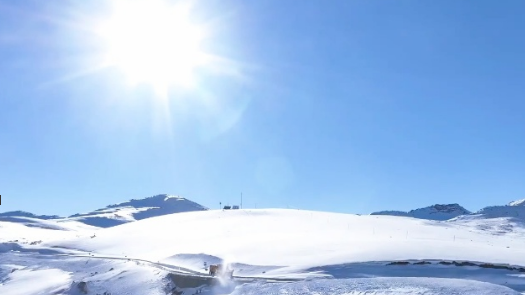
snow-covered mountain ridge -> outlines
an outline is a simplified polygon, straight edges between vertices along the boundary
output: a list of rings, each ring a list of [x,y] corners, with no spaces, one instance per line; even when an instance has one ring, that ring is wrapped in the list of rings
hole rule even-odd
[[[520,199],[522,200],[517,200],[509,203],[509,206],[525,206],[525,199]]]
[[[185,198],[177,196],[173,196],[165,194],[162,194],[142,199],[133,199],[129,201],[112,205],[86,213],[80,213],[65,217],[41,215],[41,216],[22,211],[15,211],[0,213],[0,221],[5,221],[25,223],[30,223],[32,219],[53,220],[58,222],[75,221],[81,222],[88,225],[99,227],[109,227],[118,225],[147,218],[175,213],[207,210],[208,208]]]
[[[109,205],[103,208],[88,212],[75,214],[68,217],[62,217],[55,215],[36,215],[32,213],[23,211],[13,211],[0,213],[0,221],[6,221],[23,223],[27,224],[34,223],[34,220],[54,220],[58,222],[69,221],[77,221],[91,226],[102,227],[110,227],[138,220],[175,213],[208,210],[206,207],[182,197],[163,194],[141,199],[133,199],[129,201],[117,204]],[[452,204],[437,204],[408,211],[389,210],[374,212],[369,215],[384,215],[408,217],[431,220],[443,221],[458,218],[468,219],[491,218],[512,218],[525,219],[525,198],[508,203],[508,205],[494,206],[489,206],[475,212],[471,212],[460,205],[456,203]]]
[[[401,211],[384,211],[374,212],[370,215],[385,215],[402,216],[433,220],[447,220],[458,216],[470,214],[471,212],[458,204],[438,204],[405,212]]]
[[[68,219],[79,221],[89,225],[104,227],[109,227],[133,221],[175,213],[207,210],[207,208],[201,205],[182,197],[163,194],[141,199],[133,199],[129,201],[105,207],[88,213],[76,214],[69,217]]]
[[[23,211],[10,211],[6,212],[0,213],[0,219],[17,216],[15,217],[25,217],[43,219],[41,220],[56,219],[61,218],[60,216],[54,215],[36,215],[32,213]]]
[[[412,210],[407,212],[403,211],[390,210],[374,212],[370,215],[385,215],[411,217],[416,218],[432,220],[449,220],[455,218],[464,217],[469,219],[476,218],[512,218],[525,219],[525,199],[515,201],[511,202],[507,205],[487,206],[475,212],[471,212],[458,204],[438,204],[422,208]]]

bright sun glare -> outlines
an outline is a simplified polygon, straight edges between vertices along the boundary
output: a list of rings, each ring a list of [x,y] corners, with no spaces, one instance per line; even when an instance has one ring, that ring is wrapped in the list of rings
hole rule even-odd
[[[100,33],[104,38],[107,46],[106,63],[121,70],[132,83],[148,83],[157,90],[165,92],[170,85],[190,86],[194,83],[195,75],[195,70],[206,62],[206,56],[200,47],[203,36],[203,31],[189,20],[189,7],[181,5],[175,6],[160,0],[142,0],[128,1],[115,1],[111,17],[100,26]]]

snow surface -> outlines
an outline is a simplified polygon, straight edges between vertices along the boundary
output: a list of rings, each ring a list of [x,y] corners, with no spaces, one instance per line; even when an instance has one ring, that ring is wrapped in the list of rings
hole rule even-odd
[[[86,281],[91,294],[167,294],[174,286],[168,275],[172,273],[206,279],[205,264],[224,263],[231,265],[235,272],[235,281],[222,280],[220,285],[184,289],[186,295],[200,290],[204,294],[412,294],[519,294],[514,291],[525,292],[525,273],[510,269],[491,269],[469,266],[440,265],[440,261],[468,261],[516,266],[525,266],[525,225],[515,218],[497,218],[487,219],[461,216],[447,221],[435,221],[405,217],[371,215],[367,216],[286,209],[243,209],[239,210],[213,210],[179,213],[148,218],[108,228],[90,227],[73,220],[53,220],[39,221],[29,218],[27,222],[0,222],[0,294],[59,294],[78,295],[77,282]],[[429,265],[388,265],[389,261],[431,261]],[[293,283],[278,283],[279,280],[301,280]],[[30,279],[32,289],[23,289]],[[419,277],[415,278],[395,278],[391,277]]]
[[[326,295],[330,294],[337,295],[355,295],[362,294],[375,295],[414,294],[435,295],[439,294],[464,295],[470,294],[475,295],[518,295],[521,294],[509,288],[492,284],[468,280],[452,279],[420,278],[386,278],[347,279],[337,280],[322,280],[281,284],[271,284],[267,283],[251,284],[237,288],[232,294],[233,295],[285,294],[289,295],[312,294]]]
[[[93,235],[99,228],[89,226],[79,222],[71,221],[42,220],[38,219],[20,217],[17,222],[10,222],[0,221],[0,254],[2,247],[2,243],[13,242],[24,244],[29,244],[33,242],[48,241],[53,240],[68,239],[77,237]]]
[[[449,222],[441,222],[389,216],[364,216],[308,211],[280,209],[248,210],[220,210],[184,213],[161,216],[98,231],[96,239],[84,238],[55,242],[50,245],[93,252],[105,255],[123,255],[155,261],[160,261],[178,254],[193,254],[204,253],[230,261],[253,265],[296,266],[307,267],[354,262],[412,259],[439,259],[476,261],[525,265],[525,241],[512,236],[496,235],[481,231],[473,231],[468,227]]]
[[[474,214],[479,218],[494,218],[507,217],[525,220],[525,206],[521,205],[514,205],[510,206],[492,206],[486,207],[478,211]],[[520,204],[522,203],[517,203]]]
[[[70,274],[58,269],[40,269],[22,268],[24,269],[14,271],[6,276],[0,284],[0,294],[17,295],[31,295],[54,294],[60,294],[65,290],[69,288],[70,282]]]

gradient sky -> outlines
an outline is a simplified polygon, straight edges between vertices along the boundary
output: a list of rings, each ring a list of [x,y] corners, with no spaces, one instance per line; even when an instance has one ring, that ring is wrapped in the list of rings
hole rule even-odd
[[[525,2],[520,0],[498,1],[369,1],[196,1],[192,18],[211,27],[205,49],[234,62],[233,75],[201,74],[197,90],[171,89],[167,108],[146,85],[130,86],[114,68],[92,70],[91,57],[101,47],[82,25],[87,20],[104,16],[102,0],[79,5],[78,1],[32,1],[4,1],[0,3],[0,177],[1,211],[23,210],[41,214],[67,215],[93,210],[113,203],[165,193],[180,195],[215,209],[220,203],[236,204],[243,191],[244,207],[282,207],[360,213],[389,209],[407,210],[437,203],[459,203],[472,211],[488,205],[502,204],[525,197],[525,17]]]

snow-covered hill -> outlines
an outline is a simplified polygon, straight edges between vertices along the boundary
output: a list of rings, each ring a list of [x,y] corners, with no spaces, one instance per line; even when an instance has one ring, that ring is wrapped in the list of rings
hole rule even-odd
[[[99,228],[90,226],[79,222],[73,221],[44,220],[26,217],[18,217],[17,222],[7,221],[0,221],[0,253],[6,250],[20,249],[20,245],[35,245],[42,242],[73,238],[77,237],[93,235]]]
[[[39,216],[31,213],[20,211],[12,211],[0,214],[0,254],[3,248],[17,248],[17,245],[2,246],[2,243],[9,243],[14,241],[23,244],[39,243],[43,241],[62,239],[81,236],[80,232],[85,232],[86,236],[100,229],[77,221],[59,218],[58,216]]]
[[[423,208],[412,210],[408,212],[400,211],[380,211],[371,213],[371,215],[385,215],[411,217],[416,218],[432,220],[463,220],[486,219],[493,219],[510,218],[517,219],[521,221],[525,221],[525,199],[513,201],[507,205],[489,206],[484,208],[476,212],[472,213],[461,206],[457,204],[439,205],[435,205]]]
[[[87,213],[72,215],[66,219],[79,221],[89,225],[100,227],[109,227],[129,222],[157,216],[175,213],[207,210],[207,208],[185,198],[163,194],[137,200],[133,199],[127,202],[113,205]]]
[[[458,216],[470,214],[471,212],[466,209],[458,204],[438,204],[434,205],[409,211],[410,212],[398,211],[384,211],[374,212],[370,215],[383,215],[402,216],[418,218],[422,219],[435,220],[448,220],[454,218]]]
[[[495,235],[491,227],[481,230],[468,223],[446,222],[388,216],[366,216],[286,209],[212,210],[171,214],[144,219],[114,227],[99,229],[94,233],[80,229],[64,236],[63,231],[40,228],[26,228],[24,235],[35,237],[44,233],[57,232],[55,236],[32,246],[16,242],[2,243],[1,238],[7,235],[17,236],[22,225],[8,222],[0,228],[0,294],[79,294],[79,282],[84,282],[91,294],[171,294],[175,284],[201,282],[206,285],[201,290],[203,295],[228,294],[274,294],[286,292],[291,295],[313,293],[320,295],[362,294],[520,294],[508,288],[525,292],[525,277],[521,271],[525,272],[525,228],[512,226],[507,233]],[[229,263],[235,271],[235,281],[219,280],[220,284],[210,286],[204,267],[205,263]],[[290,284],[267,284],[260,281],[283,280],[301,280],[305,278],[312,280]],[[194,294],[197,288],[179,285],[188,294]],[[491,265],[502,266],[511,265],[507,268],[492,269]],[[418,277],[413,279],[397,279],[391,277]],[[179,275],[179,281],[170,278],[174,274]],[[479,226],[486,221],[481,219],[475,221]],[[471,280],[486,282],[482,285]],[[363,281],[356,278],[372,278]]]
[[[474,232],[467,228],[450,223],[386,216],[363,216],[299,210],[274,209],[262,210],[216,210],[165,215],[98,231],[95,239],[83,238],[48,245],[83,250],[109,256],[125,255],[155,261],[171,260],[174,255],[204,253],[234,262],[255,265],[263,265],[304,267],[365,261],[384,261],[404,259],[436,259],[465,260],[525,265],[525,241],[514,237],[496,236],[486,232]]]

